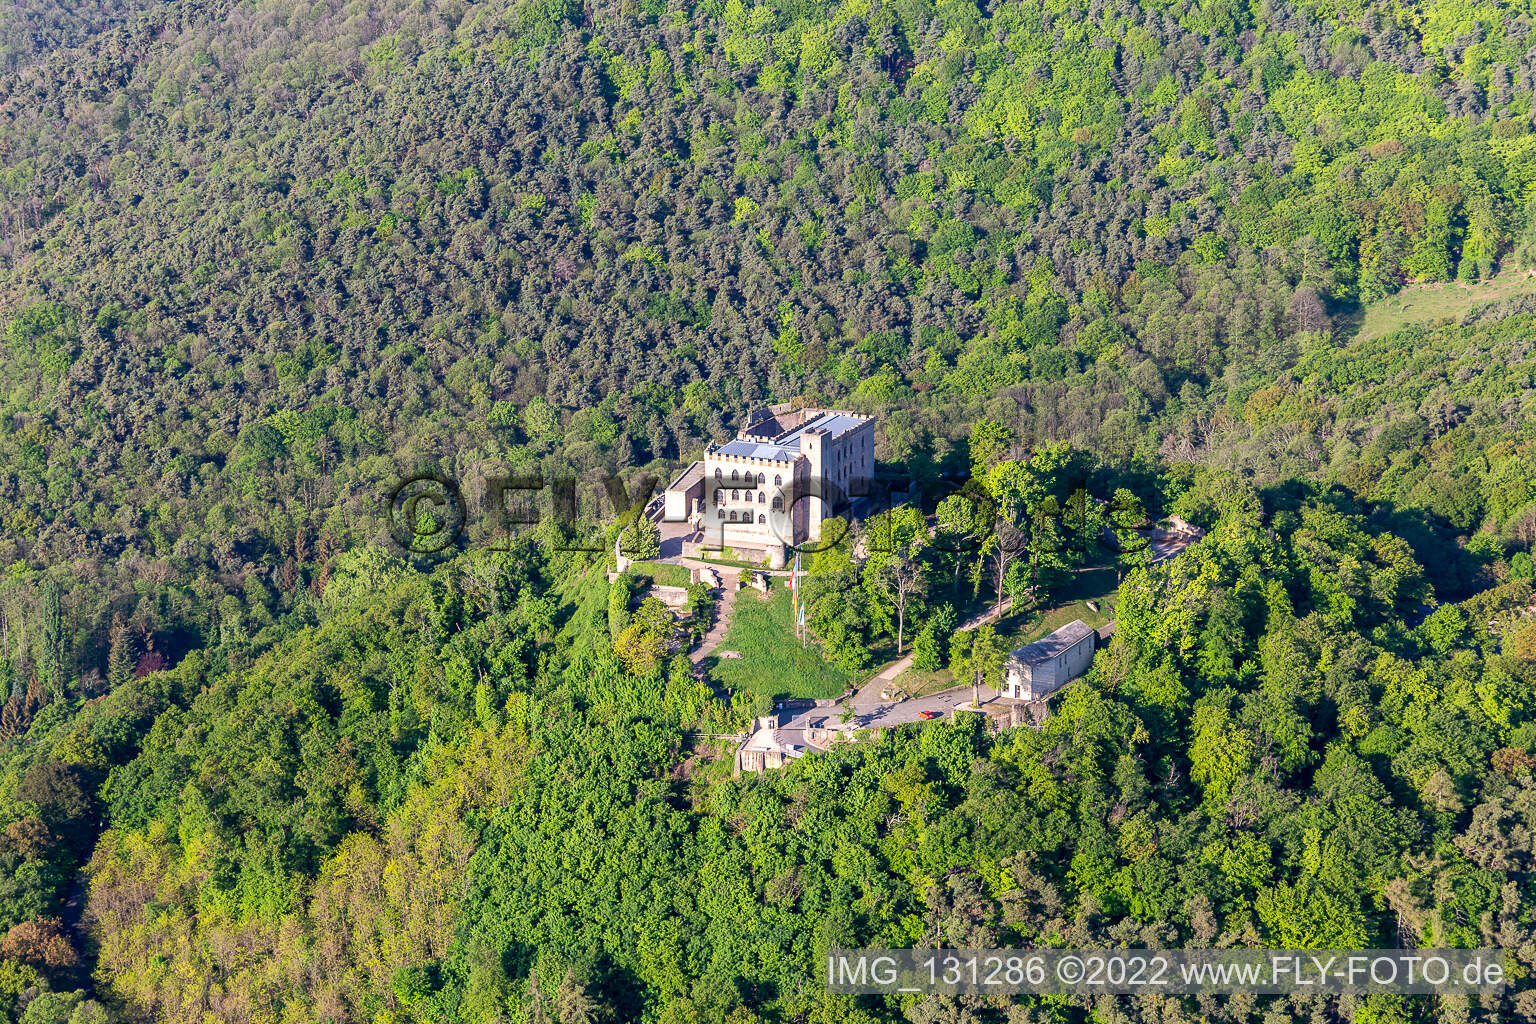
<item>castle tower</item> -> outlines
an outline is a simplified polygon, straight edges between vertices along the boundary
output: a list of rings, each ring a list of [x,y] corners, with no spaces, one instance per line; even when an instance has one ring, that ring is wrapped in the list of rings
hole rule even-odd
[[[807,460],[808,476],[807,498],[805,502],[807,513],[806,531],[809,540],[819,540],[821,524],[826,517],[825,462],[825,445],[828,439],[825,431],[815,427],[809,427],[801,434],[800,453]]]

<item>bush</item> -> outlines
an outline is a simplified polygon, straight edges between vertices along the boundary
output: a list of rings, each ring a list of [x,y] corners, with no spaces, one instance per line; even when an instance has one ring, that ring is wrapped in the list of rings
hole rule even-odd
[[[943,647],[936,630],[934,622],[930,620],[919,633],[914,642],[913,649],[915,667],[926,672],[938,671],[945,662]]]

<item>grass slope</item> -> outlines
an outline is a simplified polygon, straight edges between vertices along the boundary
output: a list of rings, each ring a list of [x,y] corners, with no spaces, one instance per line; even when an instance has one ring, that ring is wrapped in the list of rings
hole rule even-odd
[[[795,640],[791,626],[790,594],[787,588],[779,587],[766,599],[753,590],[745,590],[738,595],[729,628],[711,662],[712,675],[720,683],[733,689],[766,694],[775,697],[831,698],[843,693],[854,679],[823,657],[819,646],[812,641],[802,648]],[[740,659],[718,657],[724,651],[736,651],[742,655]]]
[[[1482,305],[1526,294],[1536,294],[1536,278],[1521,270],[1508,270],[1485,282],[1473,284],[1455,282],[1415,285],[1371,304],[1366,309],[1355,341],[1367,341],[1382,337],[1411,324],[1431,324],[1446,320],[1458,321],[1469,312]]]

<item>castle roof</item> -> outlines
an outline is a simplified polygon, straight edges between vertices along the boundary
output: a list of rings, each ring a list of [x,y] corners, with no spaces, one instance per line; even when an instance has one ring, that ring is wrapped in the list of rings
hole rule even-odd
[[[702,461],[695,461],[683,470],[672,483],[668,485],[667,490],[685,490],[691,487],[703,478],[704,470]]]
[[[800,453],[802,435],[813,429],[837,439],[867,422],[869,418],[850,413],[830,410],[807,410],[808,414],[800,423],[767,440],[760,439],[764,435],[740,436],[717,449],[719,455],[761,459],[771,461],[792,462]],[[772,421],[765,421],[747,429],[754,431]]]
[[[791,462],[798,456],[799,450],[798,441],[792,448],[774,443],[739,438],[728,442],[717,450],[717,454],[729,456],[754,458],[773,461]]]
[[[774,441],[792,441],[798,446],[799,437],[809,430],[814,429],[836,438],[851,431],[866,422],[869,418],[849,413],[829,410],[818,410],[804,422]]]

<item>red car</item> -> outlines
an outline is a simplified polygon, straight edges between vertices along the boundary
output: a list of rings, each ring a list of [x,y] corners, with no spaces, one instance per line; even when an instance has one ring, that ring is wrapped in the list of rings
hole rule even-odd
[[[930,720],[939,717],[940,712],[931,710],[924,710],[919,713],[921,719]]]

